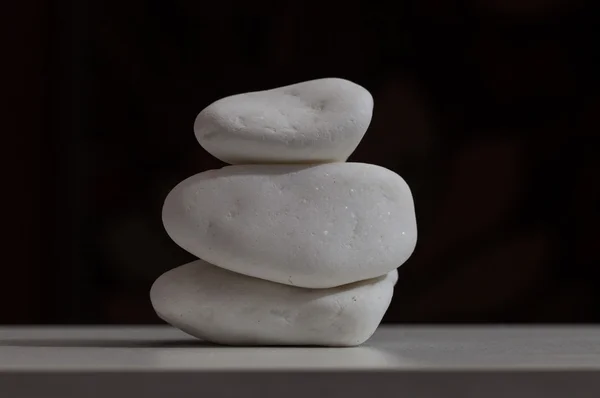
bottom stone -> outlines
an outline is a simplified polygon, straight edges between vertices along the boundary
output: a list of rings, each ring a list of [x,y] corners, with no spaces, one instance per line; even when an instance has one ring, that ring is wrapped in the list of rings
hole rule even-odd
[[[197,260],[166,272],[154,282],[150,293],[152,304],[159,317],[190,335],[212,342],[229,345],[298,345],[353,346],[362,344],[374,333],[391,301],[394,287],[398,277],[396,269],[381,277],[327,289],[309,289],[280,284],[235,273],[217,267],[202,260]]]

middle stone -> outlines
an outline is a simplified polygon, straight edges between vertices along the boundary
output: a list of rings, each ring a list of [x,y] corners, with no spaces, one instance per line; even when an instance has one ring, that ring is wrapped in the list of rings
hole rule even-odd
[[[198,174],[183,181],[170,192],[163,207],[163,222],[168,234],[179,246],[200,258],[220,267],[242,274],[284,284],[310,288],[327,288],[385,275],[405,262],[414,250],[417,238],[416,222],[413,200],[409,187],[400,176],[389,170],[376,165],[357,163],[333,163],[316,165],[235,165]]]

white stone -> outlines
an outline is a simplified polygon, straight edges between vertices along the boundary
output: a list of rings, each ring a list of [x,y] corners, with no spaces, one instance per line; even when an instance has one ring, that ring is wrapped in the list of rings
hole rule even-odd
[[[385,276],[331,289],[306,289],[266,281],[234,273],[214,266],[202,260],[197,260],[169,271],[162,275],[153,285],[150,293],[153,306],[159,316],[165,321],[191,335],[205,340],[228,345],[306,345],[350,346],[362,344],[374,333],[390,303],[397,274],[396,269]]]
[[[313,163],[345,161],[356,148],[370,124],[373,108],[373,98],[365,88],[346,80],[335,78],[328,78],[305,82],[268,90],[235,95],[221,99],[208,106],[197,116],[194,127],[196,136],[201,145],[214,156],[225,162],[233,164],[270,163]]]
[[[383,275],[400,266],[412,253],[416,243],[417,235],[414,207],[410,189],[402,178],[390,170],[374,165],[358,163],[333,163],[316,165],[235,165],[198,174],[183,181],[170,192],[163,207],[163,223],[170,237],[180,246],[194,255],[220,267],[246,275],[286,284],[311,288],[328,288]]]

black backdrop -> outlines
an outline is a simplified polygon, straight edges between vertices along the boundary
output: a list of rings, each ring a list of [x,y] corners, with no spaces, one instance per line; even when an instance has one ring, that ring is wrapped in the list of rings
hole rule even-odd
[[[170,187],[191,174],[223,165],[199,147],[191,130],[196,113],[216,99],[235,93],[268,88],[320,77],[344,77],[369,88],[375,99],[375,113],[369,132],[350,160],[384,165],[405,177],[415,195],[420,237],[414,256],[403,266],[386,322],[597,322],[600,318],[600,272],[598,268],[598,152],[593,140],[600,126],[598,2],[547,0],[400,1],[391,3],[369,1],[209,2],[187,0],[69,1],[39,1],[7,4],[5,27],[5,124],[5,261],[1,264],[0,323],[136,323],[157,322],[148,300],[148,287],[162,272],[192,259],[167,238],[160,221],[160,207]]]

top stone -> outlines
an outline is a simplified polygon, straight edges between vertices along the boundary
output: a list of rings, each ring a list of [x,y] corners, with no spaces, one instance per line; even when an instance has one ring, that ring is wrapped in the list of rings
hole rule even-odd
[[[235,95],[218,100],[207,107],[197,116],[194,126],[195,135],[203,148],[222,161],[232,164],[284,163],[321,163],[345,161],[355,150],[370,124],[373,108],[373,98],[366,89],[350,81],[336,78],[314,80],[268,90]]]

